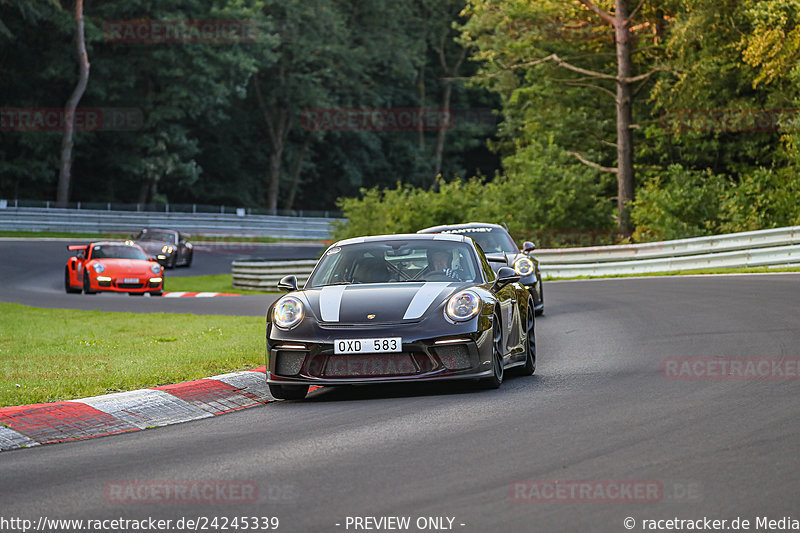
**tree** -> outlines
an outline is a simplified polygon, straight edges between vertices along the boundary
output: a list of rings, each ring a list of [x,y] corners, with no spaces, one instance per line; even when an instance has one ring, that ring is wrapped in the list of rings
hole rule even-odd
[[[576,0],[572,4],[550,1],[531,3],[518,0],[505,0],[499,3],[482,0],[474,0],[467,9],[471,19],[463,26],[462,40],[477,49],[474,58],[485,62],[477,81],[504,94],[506,99],[505,108],[510,111],[520,98],[536,90],[543,91],[551,79],[550,100],[562,101],[574,115],[576,109],[586,108],[586,103],[568,102],[575,95],[566,88],[580,88],[584,100],[589,89],[611,97],[614,105],[616,144],[603,140],[602,145],[616,148],[616,160],[614,166],[598,163],[586,154],[586,148],[598,142],[584,125],[582,129],[584,147],[574,146],[575,139],[566,142],[569,153],[583,163],[599,171],[616,173],[617,226],[621,233],[627,235],[631,232],[629,204],[634,199],[633,130],[638,127],[632,120],[635,96],[656,73],[666,69],[655,60],[657,47],[638,47],[631,28],[657,28],[657,15],[651,12],[641,15],[642,1],[631,10],[625,0],[613,0],[613,11],[589,0]],[[610,29],[612,49],[604,38],[603,26]],[[647,70],[642,74],[633,74],[638,69]],[[538,113],[540,118],[548,114],[546,110]],[[543,75],[550,80],[535,79]],[[607,73],[613,67],[617,74]],[[640,52],[634,62],[634,52]]]
[[[83,0],[75,0],[75,39],[79,69],[79,80],[65,107],[65,127],[62,141],[57,198],[57,204],[66,204],[69,200],[72,162],[73,136],[76,109],[86,89],[88,82],[90,66],[86,49],[84,30]]]

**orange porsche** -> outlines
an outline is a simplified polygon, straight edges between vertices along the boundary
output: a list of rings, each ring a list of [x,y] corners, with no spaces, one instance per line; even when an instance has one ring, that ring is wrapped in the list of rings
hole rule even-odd
[[[138,295],[148,293],[154,296],[161,296],[163,291],[163,267],[153,259],[147,256],[141,247],[131,242],[97,242],[86,245],[69,245],[68,249],[76,254],[68,259],[65,269],[65,289],[67,293],[78,293],[93,294],[101,291],[122,292]]]

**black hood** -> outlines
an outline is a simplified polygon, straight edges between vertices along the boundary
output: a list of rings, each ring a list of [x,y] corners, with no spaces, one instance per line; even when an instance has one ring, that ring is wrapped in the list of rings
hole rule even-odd
[[[394,283],[339,285],[304,290],[303,293],[315,316],[324,323],[361,324],[380,324],[410,322],[417,321],[427,312],[440,306],[443,301],[457,291],[464,284],[456,282],[404,282]]]

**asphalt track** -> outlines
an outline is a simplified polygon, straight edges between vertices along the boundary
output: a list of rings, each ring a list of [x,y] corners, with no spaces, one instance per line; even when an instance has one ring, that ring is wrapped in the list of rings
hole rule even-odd
[[[63,288],[64,266],[71,253],[65,248],[68,243],[82,244],[89,241],[28,241],[0,239],[0,301],[13,302],[42,307],[110,311],[216,314],[262,316],[274,296],[238,296],[235,303],[232,298],[199,299],[195,298],[182,298],[170,299],[143,297],[134,297],[124,294],[102,293],[96,295],[66,294]],[[179,267],[167,270],[165,276],[165,289],[169,290],[169,278],[174,277],[231,273],[231,262],[236,259],[315,259],[325,246],[317,243],[289,243],[197,244],[192,266],[188,268]]]
[[[642,531],[642,519],[748,519],[754,532],[757,517],[800,519],[797,496],[800,492],[800,400],[798,380],[666,380],[660,369],[662,359],[674,357],[760,357],[793,358],[800,356],[800,274],[780,275],[654,278],[549,283],[546,315],[537,320],[538,368],[535,377],[509,378],[498,391],[476,391],[468,384],[320,389],[303,402],[279,402],[210,419],[134,433],[0,453],[0,511],[1,517],[83,519],[278,516],[281,531],[356,531],[346,517],[409,516],[415,532],[417,517],[452,517],[455,531],[624,532],[623,520],[633,517],[636,531]],[[109,496],[108,487],[132,482],[217,481],[257,487],[257,497],[251,503],[212,502],[202,505],[173,500],[125,504]],[[585,480],[594,486],[618,482],[657,483],[664,491],[644,502],[598,501],[513,501],[515,481],[536,481],[541,488],[553,481]],[[230,298],[241,304],[238,314],[252,314],[245,298]]]

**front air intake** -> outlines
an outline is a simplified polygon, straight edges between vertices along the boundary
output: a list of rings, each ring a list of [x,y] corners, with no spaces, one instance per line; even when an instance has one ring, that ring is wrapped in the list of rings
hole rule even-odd
[[[300,373],[305,356],[305,352],[295,351],[278,351],[276,354],[276,374],[284,376],[294,376]]]
[[[438,346],[434,349],[443,366],[449,370],[460,370],[470,368],[472,364],[468,347],[463,344]]]

